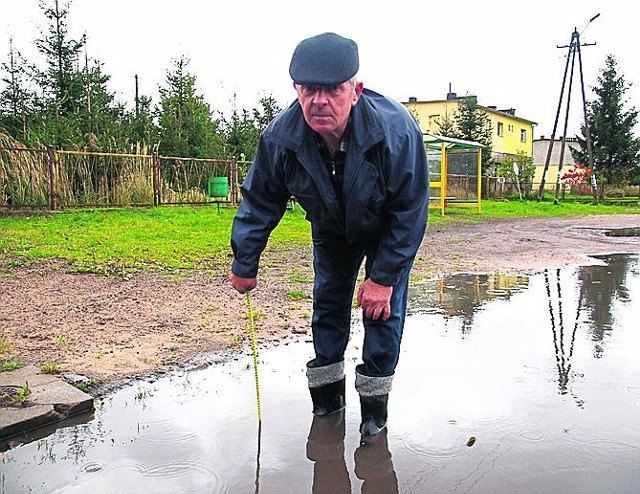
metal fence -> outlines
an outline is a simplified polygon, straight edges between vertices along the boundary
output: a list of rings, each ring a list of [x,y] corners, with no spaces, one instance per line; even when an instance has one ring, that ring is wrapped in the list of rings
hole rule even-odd
[[[73,151],[60,151],[52,149],[0,148],[0,208],[56,209],[82,207],[143,206],[169,204],[207,204],[212,202],[236,205],[240,198],[239,188],[251,163],[247,161],[188,158],[138,154],[121,154]],[[223,179],[214,190],[211,186],[212,180]]]
[[[539,193],[540,183],[536,182],[519,184],[511,180],[500,177],[483,177],[483,198],[496,200],[518,198],[521,193],[524,199],[537,200]],[[598,188],[599,201],[606,203],[633,203],[640,202],[640,186],[636,185],[619,186],[605,185],[600,184]],[[558,191],[558,199],[564,201],[593,202],[593,193],[590,184],[582,184],[572,185],[561,181]],[[544,198],[555,199],[556,183],[546,182],[544,189]]]
[[[58,209],[84,207],[103,207],[224,203],[236,206],[240,200],[240,187],[252,162],[234,160],[204,159],[161,156],[157,154],[120,154],[40,149],[0,147],[0,209]],[[482,177],[482,199],[503,199],[517,197],[520,191],[525,199],[536,199],[539,184],[523,184],[519,192],[515,183],[496,177]],[[477,179],[476,175],[455,169],[449,191],[453,198],[462,201],[477,200],[473,187]],[[605,202],[627,202],[640,200],[640,188],[634,187],[601,189],[599,196],[608,198]],[[591,200],[591,189],[585,185],[570,187],[562,184],[560,200]],[[219,184],[213,192],[210,181],[226,177],[224,192],[220,192]],[[547,184],[545,196],[553,199],[555,184]]]

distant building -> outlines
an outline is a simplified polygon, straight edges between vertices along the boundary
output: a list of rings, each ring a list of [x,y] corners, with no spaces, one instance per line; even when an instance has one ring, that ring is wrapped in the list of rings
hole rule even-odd
[[[525,152],[528,157],[533,157],[533,143],[534,127],[537,123],[515,115],[515,109],[511,108],[499,110],[494,106],[478,106],[488,115],[492,129],[492,147],[493,157],[496,162],[501,162],[505,155],[515,156],[519,152]],[[419,101],[414,97],[403,103],[415,116],[423,133],[438,134],[442,121],[448,118],[452,120],[463,99],[471,96],[459,97],[450,90],[445,100]]]
[[[537,184],[541,183],[543,172],[551,140],[542,136],[540,138],[533,141],[533,152],[534,164],[536,167],[533,183]],[[555,139],[554,142],[548,168],[545,177],[545,188],[554,188],[556,184],[562,147],[562,139]],[[572,154],[571,149],[581,149],[576,138],[566,138],[562,162],[562,173],[565,173],[576,164]]]

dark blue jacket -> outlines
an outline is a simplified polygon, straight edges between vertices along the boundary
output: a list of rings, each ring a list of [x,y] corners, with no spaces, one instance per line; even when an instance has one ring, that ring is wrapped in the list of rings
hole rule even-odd
[[[428,170],[422,134],[414,118],[404,106],[366,88],[351,113],[352,125],[346,160],[343,188],[345,208],[340,207],[326,167],[320,157],[312,130],[307,124],[297,100],[275,118],[261,136],[255,159],[242,186],[242,200],[234,220],[231,241],[234,257],[232,272],[238,276],[251,278],[257,275],[259,258],[271,233],[285,212],[288,199],[293,195],[305,211],[314,233],[325,230],[343,235],[349,244],[378,239],[378,251],[370,277],[376,283],[389,286],[396,283],[400,269],[413,260],[425,232],[428,207]]]

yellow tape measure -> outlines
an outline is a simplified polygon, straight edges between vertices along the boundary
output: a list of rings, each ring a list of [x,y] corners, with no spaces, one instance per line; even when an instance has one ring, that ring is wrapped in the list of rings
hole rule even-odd
[[[258,420],[261,421],[261,406],[259,384],[258,369],[257,348],[255,324],[254,315],[252,305],[252,299],[250,291],[246,291],[246,296],[248,317],[252,343],[254,366],[255,380],[257,404]]]

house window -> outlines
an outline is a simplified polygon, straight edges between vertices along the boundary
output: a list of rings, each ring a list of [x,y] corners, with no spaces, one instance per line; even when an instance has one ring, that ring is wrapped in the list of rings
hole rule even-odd
[[[513,132],[514,128],[512,124],[509,124],[508,126],[508,130],[509,132]]]
[[[526,129],[521,129],[520,132],[520,142],[524,142],[523,143],[527,142],[527,134]]]
[[[497,124],[497,135],[501,137],[501,135],[502,137],[504,132],[503,129],[503,123],[499,122]]]

